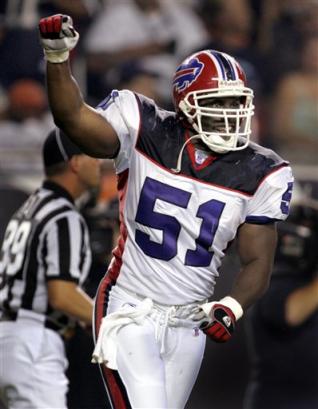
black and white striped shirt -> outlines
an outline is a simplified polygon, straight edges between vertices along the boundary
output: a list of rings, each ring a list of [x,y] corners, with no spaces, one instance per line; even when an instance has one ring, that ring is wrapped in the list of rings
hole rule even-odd
[[[72,198],[67,191],[60,186],[50,181],[45,181],[42,187],[32,194],[11,219],[6,230],[0,255],[0,313],[8,314],[17,312],[21,309],[28,310],[44,315],[46,320],[52,320],[62,326],[68,325],[67,319],[52,309],[48,304],[47,281],[54,279],[72,281],[82,285],[87,276],[91,262],[91,255],[88,230],[85,221],[75,206]]]

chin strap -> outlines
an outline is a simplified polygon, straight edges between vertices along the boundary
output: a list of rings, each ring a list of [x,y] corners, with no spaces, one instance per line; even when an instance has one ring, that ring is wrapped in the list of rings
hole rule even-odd
[[[177,164],[176,168],[171,168],[171,172],[172,171],[175,173],[180,173],[181,169],[182,159],[182,155],[184,150],[186,146],[191,140],[196,139],[201,139],[199,135],[195,135],[186,140],[181,149],[178,156]]]

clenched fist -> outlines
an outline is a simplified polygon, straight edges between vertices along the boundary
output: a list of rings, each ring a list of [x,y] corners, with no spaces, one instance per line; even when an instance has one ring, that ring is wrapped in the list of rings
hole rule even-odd
[[[214,302],[206,304],[201,305],[202,310],[205,312],[207,319],[201,322],[200,328],[208,337],[216,342],[222,343],[228,341],[231,337],[235,329],[235,325],[237,320],[243,315],[243,311],[241,306],[234,298],[227,296],[218,302]]]
[[[40,37],[41,41],[47,61],[54,63],[61,63],[65,61],[69,58],[69,51],[75,47],[79,38],[79,34],[73,27],[73,22],[71,17],[66,15],[59,14],[41,19],[39,25]]]
[[[201,328],[206,335],[213,340],[220,343],[228,341],[231,337],[234,331],[236,319],[232,311],[228,308],[220,304],[215,304],[212,308],[210,314],[211,319],[211,323],[205,326],[201,326]]]

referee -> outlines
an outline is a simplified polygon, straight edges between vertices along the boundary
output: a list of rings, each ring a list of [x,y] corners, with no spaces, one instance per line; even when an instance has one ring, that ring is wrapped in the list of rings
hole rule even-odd
[[[97,186],[100,179],[99,161],[84,154],[63,133],[56,129],[49,134],[44,144],[43,157],[46,178],[42,186],[32,194],[11,219],[7,227],[0,255],[0,399],[8,409],[17,408],[21,409],[66,408],[66,395],[68,387],[68,381],[65,375],[67,364],[63,340],[70,336],[76,320],[87,326],[91,325],[93,302],[81,289],[90,267],[91,259],[88,230],[83,218],[75,207],[74,200],[90,188]]]

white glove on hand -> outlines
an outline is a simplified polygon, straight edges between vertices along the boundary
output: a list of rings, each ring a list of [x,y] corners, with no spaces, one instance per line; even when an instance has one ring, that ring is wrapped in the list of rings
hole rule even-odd
[[[46,60],[52,63],[61,63],[65,61],[69,58],[69,51],[75,47],[79,38],[79,34],[73,27],[73,22],[71,17],[66,15],[59,14],[41,19],[39,24],[40,38],[45,54]]]
[[[213,302],[202,304],[200,306],[200,310],[191,318],[195,321],[200,321],[200,329],[211,339],[216,342],[225,342],[230,339],[235,329],[236,321],[242,317],[243,311],[241,306],[234,298],[227,296],[217,302]],[[202,312],[204,316],[202,318]]]

